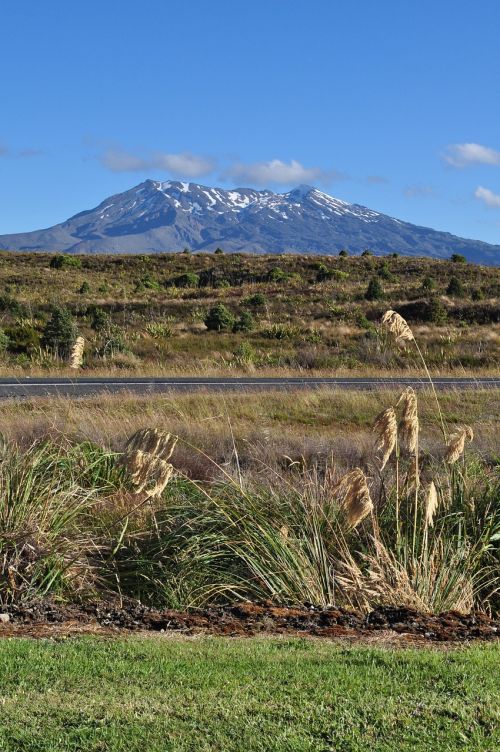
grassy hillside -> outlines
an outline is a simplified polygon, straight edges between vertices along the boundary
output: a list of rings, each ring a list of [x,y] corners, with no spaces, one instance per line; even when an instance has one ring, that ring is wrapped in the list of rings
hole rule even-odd
[[[500,269],[465,263],[401,257],[318,257],[291,255],[269,256],[182,253],[150,256],[65,256],[0,253],[0,343],[2,372],[38,372],[67,368],[69,347],[66,340],[56,341],[44,334],[54,306],[64,306],[71,315],[69,340],[80,333],[85,339],[84,369],[184,373],[258,370],[262,372],[306,370],[310,372],[404,370],[415,365],[412,351],[401,349],[395,353],[375,326],[383,311],[392,306],[405,317],[417,333],[429,365],[442,370],[494,370],[498,365],[500,349]],[[211,308],[224,305],[211,319],[213,331],[204,324]]]

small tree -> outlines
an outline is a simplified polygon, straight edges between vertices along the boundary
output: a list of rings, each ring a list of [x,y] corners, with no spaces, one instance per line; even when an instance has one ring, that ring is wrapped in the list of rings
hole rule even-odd
[[[81,268],[82,264],[81,259],[73,255],[64,254],[60,254],[53,257],[50,262],[50,268],[60,269],[65,268]]]
[[[363,257],[369,257],[373,256],[373,253],[368,248],[361,253],[362,258]]]
[[[233,325],[233,332],[237,332],[242,331],[247,332],[253,330],[255,326],[254,318],[250,312],[244,311],[239,318]]]
[[[41,342],[42,346],[49,348],[58,356],[64,358],[68,357],[78,334],[76,325],[70,312],[67,308],[56,307],[53,311],[52,315],[45,328]]]
[[[454,263],[460,263],[464,264],[468,262],[465,256],[461,254],[455,253],[453,253],[451,257],[451,261]]]
[[[340,256],[338,257],[344,258],[348,256],[348,254],[347,250],[344,249],[340,251],[338,255]]]
[[[223,304],[219,304],[211,308],[210,308],[204,320],[205,325],[209,331],[224,331],[232,329],[235,322],[234,316]]]
[[[223,249],[219,247],[217,247],[214,252],[215,254],[219,255],[224,253]]]
[[[422,290],[427,293],[430,292],[436,288],[436,284],[435,280],[431,277],[427,276],[423,279],[422,284]]]
[[[457,277],[453,276],[450,280],[446,291],[447,295],[457,297],[463,297],[465,292],[463,285]]]
[[[375,277],[370,280],[367,289],[365,293],[365,299],[369,301],[381,300],[384,296],[384,291],[381,283],[378,278]]]
[[[79,294],[83,294],[82,295],[86,294],[90,292],[90,286],[88,282],[86,281],[84,281],[79,289]]]

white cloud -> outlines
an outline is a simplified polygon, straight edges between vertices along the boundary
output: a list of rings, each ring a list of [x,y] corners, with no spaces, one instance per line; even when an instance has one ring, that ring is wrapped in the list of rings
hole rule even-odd
[[[446,163],[457,168],[463,168],[470,165],[481,164],[500,166],[500,151],[475,143],[465,143],[461,144],[455,144],[448,146],[443,158]]]
[[[167,172],[173,176],[194,178],[206,175],[213,171],[215,167],[214,161],[208,158],[202,157],[189,153],[171,154],[158,152],[147,158],[135,155],[120,149],[107,149],[99,158],[102,165],[113,172],[134,172],[147,171],[156,169]]]
[[[165,170],[172,174],[182,177],[198,177],[206,175],[214,171],[215,165],[214,160],[189,153],[173,154],[156,153],[153,157],[151,161],[153,167]]]
[[[478,199],[484,202],[488,206],[492,208],[500,208],[500,195],[494,193],[489,189],[479,186],[476,190],[474,195]]]
[[[294,159],[287,163],[275,158],[267,162],[258,162],[250,164],[236,163],[226,170],[223,177],[252,184],[265,186],[273,184],[279,184],[288,185],[304,183],[310,183],[318,181],[323,182],[337,178],[346,177],[334,171],[325,171],[318,167],[307,168]]]

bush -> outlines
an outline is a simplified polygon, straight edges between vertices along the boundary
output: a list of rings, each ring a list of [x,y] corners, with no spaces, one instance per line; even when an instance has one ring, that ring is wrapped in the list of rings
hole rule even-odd
[[[5,334],[8,339],[8,348],[10,352],[17,354],[24,354],[33,352],[40,344],[40,334],[32,325],[27,322],[21,322],[16,325],[9,327],[5,330]]]
[[[340,251],[338,255],[342,258],[348,257],[348,251],[343,249],[343,250]]]
[[[108,328],[111,323],[111,319],[109,314],[105,310],[101,308],[96,306],[92,306],[89,311],[91,318],[91,327],[94,331],[101,332]]]
[[[160,284],[151,274],[147,273],[145,275],[136,281],[135,289],[136,291],[147,290],[152,290],[156,291],[160,290]]]
[[[209,331],[224,331],[232,329],[235,323],[235,320],[233,315],[222,303],[210,308],[204,320],[204,324]]]
[[[464,264],[468,262],[465,256],[461,254],[455,253],[451,256],[450,260],[454,263],[460,263]]]
[[[90,286],[88,282],[86,281],[84,281],[78,291],[81,295],[86,294],[90,292]]]
[[[439,298],[433,297],[430,302],[427,316],[429,321],[436,324],[442,324],[446,322],[447,318],[447,311],[445,307]]]
[[[365,293],[365,299],[369,301],[381,300],[384,296],[384,291],[380,281],[378,278],[375,277],[370,280],[367,289]]]
[[[45,328],[41,342],[41,345],[51,350],[58,356],[64,358],[68,357],[78,334],[76,325],[70,312],[65,308],[56,307],[53,311],[52,315]]]
[[[429,292],[433,291],[436,287],[436,283],[434,279],[429,276],[427,276],[423,279],[422,284],[422,290],[425,292]]]
[[[221,255],[219,254],[224,254],[224,252],[222,248],[218,247],[214,252],[214,254]]]
[[[330,279],[332,276],[332,271],[327,268],[325,264],[319,263],[316,278],[316,282],[321,282]]]
[[[373,253],[368,248],[361,253],[362,258],[363,257],[369,257],[373,256]]]
[[[265,306],[267,302],[265,296],[261,293],[257,293],[246,298],[242,301],[242,305],[250,307],[256,307],[254,308]]]
[[[244,311],[239,318],[233,325],[233,332],[237,332],[242,331],[247,332],[253,330],[255,326],[254,318],[250,312]]]
[[[10,340],[8,335],[4,330],[0,328],[0,353],[3,352],[8,349]]]
[[[193,272],[188,272],[175,278],[169,283],[177,287],[182,288],[195,288],[199,286],[200,279],[199,275]]]
[[[271,282],[279,282],[283,281],[287,279],[287,275],[285,271],[279,267],[274,267],[269,273],[268,277]]]
[[[464,297],[465,291],[463,285],[457,277],[453,276],[450,280],[446,292],[447,295],[455,297]]]
[[[53,257],[50,262],[50,268],[56,269],[71,268],[81,268],[82,264],[81,259],[77,256],[66,254],[61,254]]]

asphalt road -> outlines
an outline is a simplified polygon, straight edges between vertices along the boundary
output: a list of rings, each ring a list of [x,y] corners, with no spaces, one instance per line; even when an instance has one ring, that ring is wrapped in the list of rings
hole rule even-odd
[[[81,378],[24,378],[18,379],[0,378],[0,399],[56,395],[74,397],[81,397],[105,393],[131,393],[141,395],[180,392],[211,391],[211,392],[264,391],[326,388],[333,389],[369,391],[379,389],[397,388],[409,385],[416,389],[429,388],[427,379],[407,377],[385,378],[370,377],[294,378],[234,377],[209,378],[203,377],[180,377],[158,378],[151,377],[115,378]],[[437,389],[479,389],[500,388],[500,376],[471,378],[438,377],[433,380]]]

